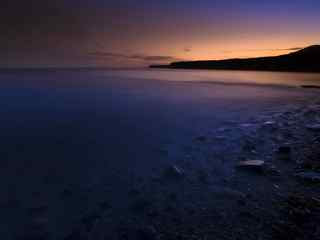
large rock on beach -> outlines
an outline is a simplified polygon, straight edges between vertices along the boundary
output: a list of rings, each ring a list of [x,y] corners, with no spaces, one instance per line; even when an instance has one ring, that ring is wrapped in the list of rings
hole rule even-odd
[[[263,172],[265,168],[266,165],[264,161],[260,160],[248,160],[244,161],[240,161],[237,166],[237,168],[241,169],[254,171],[259,172]]]

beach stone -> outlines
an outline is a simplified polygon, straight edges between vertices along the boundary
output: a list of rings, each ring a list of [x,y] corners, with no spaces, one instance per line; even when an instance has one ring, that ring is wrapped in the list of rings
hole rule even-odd
[[[137,230],[138,239],[145,240],[155,240],[159,239],[159,237],[156,229],[152,226],[146,226],[148,227],[143,227]]]
[[[46,240],[50,238],[50,235],[47,228],[48,223],[48,219],[46,218],[34,218],[36,219],[31,219],[25,224],[24,229],[23,231],[22,229],[21,235],[18,235],[16,239],[21,240]]]
[[[196,137],[195,140],[196,141],[200,142],[204,142],[208,139],[204,136],[198,136],[200,137]]]
[[[40,204],[31,207],[27,209],[27,212],[28,216],[35,217],[40,216],[46,213],[48,209],[48,205],[45,203],[38,203]]]
[[[238,199],[245,199],[246,197],[246,195],[242,192],[229,188],[223,187],[211,186],[209,189],[210,192],[217,197],[217,196],[220,197]]]
[[[49,233],[45,232],[33,232],[31,233],[26,233],[17,237],[16,239],[19,240],[48,240],[50,237]]]
[[[130,208],[132,212],[137,213],[142,213],[144,212],[152,206],[152,201],[147,198],[142,196],[134,200],[131,204]]]
[[[273,165],[266,165],[265,172],[269,175],[275,176],[279,176],[281,175],[281,171],[278,169]]]
[[[137,188],[133,188],[129,190],[129,195],[133,197],[139,196],[142,192],[140,192],[142,191]]]
[[[316,183],[320,183],[320,172],[310,171],[305,171],[307,172],[302,172],[295,174],[296,177],[304,181],[306,181]]]
[[[170,166],[164,170],[164,173],[163,173],[165,177],[172,178],[180,178],[184,176],[184,174],[183,170],[178,167],[174,165],[172,165]]]
[[[289,146],[282,146],[278,148],[278,153],[281,154],[291,154],[291,147]]]
[[[49,219],[46,217],[38,217],[33,219],[32,219],[31,223],[32,223],[34,227],[39,228],[45,228],[48,224],[49,226]]]
[[[231,129],[226,127],[225,127],[221,127],[217,129],[217,132],[225,132]]]
[[[240,161],[237,166],[238,168],[243,169],[255,171],[260,172],[264,171],[265,167],[266,166],[264,161],[260,160],[249,160],[245,161]]]
[[[306,117],[312,117],[316,115],[317,115],[317,111],[313,109],[309,109],[311,108],[307,109],[303,112],[303,115]]]
[[[216,141],[220,141],[218,142],[222,141],[226,141],[228,138],[226,136],[216,135],[218,136],[215,136],[212,138]]]
[[[209,172],[208,174],[205,170],[201,169],[199,171],[198,169],[197,176],[198,174],[198,179],[201,183],[208,184],[209,182],[210,177]]]
[[[103,211],[108,210],[106,209],[111,209],[111,203],[110,205],[109,201],[106,200],[99,203],[100,210],[101,209]]]
[[[243,150],[246,151],[251,152],[255,150],[255,143],[254,145],[253,141],[247,140],[245,140],[244,145],[242,147]]]
[[[63,239],[66,240],[86,240],[88,239],[87,232],[86,234],[83,230],[79,229],[76,229],[74,230],[68,235]]]
[[[267,121],[262,124],[262,129],[266,129],[265,130],[274,132],[277,128],[277,126],[276,122],[272,121]]]
[[[277,152],[278,156],[278,159],[283,160],[290,160],[291,158],[291,154],[292,150],[290,146],[282,146],[280,147],[279,147]]]
[[[237,202],[238,205],[241,206],[245,206],[247,203],[246,199],[238,199]]]
[[[83,217],[81,220],[81,222],[85,227],[88,233],[89,232],[90,232],[94,226],[95,224],[101,216],[99,214],[95,213],[88,215]]]
[[[319,132],[320,130],[320,124],[311,124],[306,126],[308,130],[315,131]]]
[[[314,104],[310,106],[309,105],[309,109],[316,111],[320,111],[320,105],[316,104]]]
[[[275,123],[275,121],[267,121],[262,124],[267,126],[270,125],[274,125]]]
[[[61,195],[62,198],[66,198],[71,197],[73,193],[71,189],[67,188],[66,188],[62,190]]]
[[[239,127],[246,128],[251,128],[256,126],[256,124],[252,123],[244,123],[239,125],[241,126]]]
[[[147,212],[147,216],[150,218],[155,218],[159,216],[160,214],[158,210],[156,209],[151,209]]]

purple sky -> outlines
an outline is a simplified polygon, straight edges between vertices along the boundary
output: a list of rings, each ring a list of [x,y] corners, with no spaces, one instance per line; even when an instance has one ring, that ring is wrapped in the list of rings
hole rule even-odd
[[[320,32],[319,28],[320,20],[320,1],[308,0],[272,0],[264,1],[242,0],[196,0],[163,0],[159,1],[133,0],[64,0],[47,1],[39,0],[2,0],[0,4],[0,28],[2,32],[0,36],[0,67],[75,67],[79,66],[120,67],[127,67],[146,66],[153,63],[164,63],[177,60],[216,59],[235,57],[249,57],[267,55],[277,55],[289,52],[297,48],[320,43]]]

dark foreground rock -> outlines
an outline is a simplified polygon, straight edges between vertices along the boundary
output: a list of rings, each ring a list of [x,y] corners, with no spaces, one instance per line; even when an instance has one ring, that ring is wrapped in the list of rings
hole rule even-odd
[[[179,179],[183,177],[184,175],[184,173],[182,169],[175,165],[172,165],[170,166],[165,169],[164,168],[163,175],[164,177],[170,179]]]
[[[174,158],[171,164],[151,172],[150,177],[130,182],[120,202],[125,205],[124,209],[118,211],[116,202],[109,201],[108,194],[96,201],[95,206],[88,206],[89,211],[85,211],[75,222],[75,226],[62,239],[69,240],[107,239],[114,240],[186,240],[211,239],[234,240],[308,240],[320,240],[320,205],[319,194],[320,172],[320,137],[315,125],[309,125],[317,122],[320,117],[317,103],[311,107],[305,106],[291,108],[264,116],[259,119],[251,119],[248,124],[230,123],[227,128],[219,128],[210,135],[198,134],[196,138],[191,137],[189,146],[184,147],[181,159]],[[40,222],[27,229],[21,239],[43,240],[48,239],[61,239],[53,237],[47,232],[46,222],[49,205],[45,202],[41,204],[35,204],[27,209],[27,216]],[[68,189],[59,194],[62,202],[72,201],[76,195],[72,189]],[[167,151],[165,156],[170,156],[171,152]],[[102,186],[101,192],[108,190]],[[91,198],[91,191],[86,198]]]
[[[300,172],[295,174],[296,177],[301,180],[308,182],[316,183],[320,183],[320,172],[310,171],[303,171],[305,172]]]
[[[320,132],[320,124],[311,124],[307,125],[307,128],[308,130]]]
[[[264,161],[260,160],[248,160],[246,161],[242,161],[238,163],[237,167],[240,169],[253,171],[257,172],[261,172],[262,173],[266,167],[266,165]]]
[[[280,218],[274,222],[272,228],[273,230],[272,235],[274,239],[285,240],[289,239],[296,240],[315,240],[319,239],[320,235],[319,221],[320,219],[320,199],[313,197],[308,197],[299,194],[295,194],[290,196],[283,202],[281,202],[280,209]]]
[[[320,45],[314,45],[298,51],[289,54],[272,57],[262,57],[258,58],[238,59],[214,60],[198,61],[194,61],[174,62],[168,65],[153,65],[149,67],[154,68],[162,68],[185,69],[207,69],[230,70],[251,70],[274,71],[282,71],[305,72],[320,72],[320,66],[317,62],[319,58],[320,54]],[[309,88],[312,86],[310,85],[304,85],[301,87]]]

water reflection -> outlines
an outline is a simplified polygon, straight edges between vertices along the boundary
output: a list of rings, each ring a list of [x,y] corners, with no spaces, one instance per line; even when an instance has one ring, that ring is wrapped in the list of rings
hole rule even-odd
[[[122,70],[103,72],[107,75],[118,76],[118,77],[123,76],[130,78],[156,79],[158,80],[181,81],[190,81],[227,83],[242,84],[242,83],[249,84],[257,84],[280,85],[292,86],[309,85],[315,85],[320,86],[320,73],[303,73],[281,72],[248,71],[236,71],[214,70],[195,70],[151,69],[146,69],[144,70]]]
[[[40,70],[0,70],[0,87],[10,85],[21,87],[28,86],[62,86],[75,87],[80,86],[93,87],[109,85],[113,82],[123,82],[123,85],[135,84],[135,81],[127,81],[128,79],[145,80],[159,80],[181,82],[204,82],[230,84],[247,84],[270,85],[298,86],[305,85],[311,85],[320,86],[320,73],[300,73],[278,72],[248,71],[203,70],[184,70],[162,69],[135,69],[119,70],[97,69],[44,69]]]

